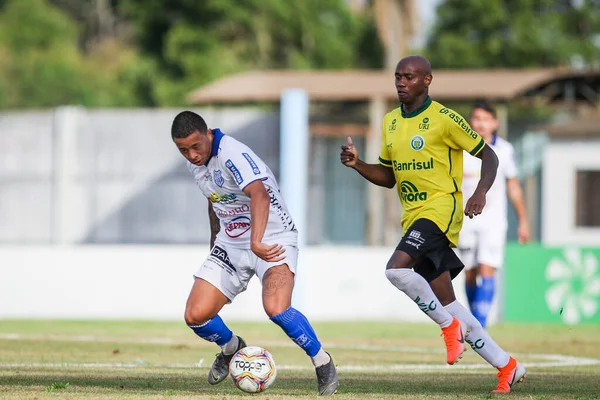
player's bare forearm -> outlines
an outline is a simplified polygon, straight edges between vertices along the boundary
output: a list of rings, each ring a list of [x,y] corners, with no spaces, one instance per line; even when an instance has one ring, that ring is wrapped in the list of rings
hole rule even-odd
[[[208,209],[210,228],[211,235],[210,236],[210,248],[212,249],[214,245],[216,238],[216,237],[220,230],[220,221],[215,212],[210,201],[208,203]]]
[[[514,209],[519,222],[520,223],[526,223],[527,221],[526,211],[524,203],[523,193],[522,188],[517,178],[516,177],[507,179],[507,193],[510,201]]]
[[[251,243],[258,244],[256,243],[261,243],[265,232],[268,221],[270,204],[270,198],[261,180],[250,183],[244,190],[244,192],[250,199],[251,227]]]
[[[388,188],[392,188],[395,186],[396,182],[392,167],[386,167],[382,165],[378,164],[368,164],[363,161],[359,159],[353,167],[356,171],[360,173],[363,177],[372,183],[376,185]]]
[[[477,156],[479,158],[482,160],[481,171],[481,177],[477,186],[476,191],[483,193],[487,193],[493,184],[496,177],[498,165],[498,160],[497,156],[493,150],[490,146],[486,144]]]

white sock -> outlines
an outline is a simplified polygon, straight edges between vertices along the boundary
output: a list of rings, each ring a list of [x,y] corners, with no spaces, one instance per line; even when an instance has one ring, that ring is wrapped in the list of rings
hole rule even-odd
[[[322,347],[315,356],[311,357],[314,366],[317,367],[324,365],[330,362],[331,358],[325,351],[324,351]]]
[[[225,355],[231,355],[235,353],[238,349],[239,344],[239,340],[237,336],[234,334],[230,340],[224,345],[220,346],[222,350]]]
[[[407,268],[398,268],[386,270],[386,276],[392,284],[411,298],[419,307],[422,311],[426,314],[442,328],[450,326],[453,320],[452,316],[441,304],[433,292],[427,281],[420,275],[412,270]]]
[[[465,307],[456,300],[445,307],[452,315],[467,325],[470,331],[466,340],[471,346],[474,351],[490,364],[497,368],[503,367],[508,364],[510,356],[492,339],[479,322]]]

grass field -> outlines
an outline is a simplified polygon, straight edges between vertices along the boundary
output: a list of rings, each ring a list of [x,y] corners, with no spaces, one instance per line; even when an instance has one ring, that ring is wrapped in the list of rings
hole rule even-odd
[[[77,398],[134,399],[168,398],[221,399],[251,396],[236,389],[230,379],[216,386],[210,386],[205,378],[218,348],[199,339],[181,322],[0,321],[0,397],[26,399],[73,399]],[[486,399],[506,396],[488,394],[496,385],[495,369],[487,366],[470,348],[462,362],[454,367],[446,366],[443,342],[434,324],[363,323],[316,323],[315,328],[326,348],[331,352],[339,367],[340,387],[334,399]],[[515,387],[510,397],[517,399],[583,399],[600,398],[600,326],[583,326],[577,327],[530,325],[502,325],[490,327],[490,332],[500,344],[525,363],[528,368],[528,379]],[[232,323],[230,327],[250,344],[260,345],[271,350],[279,369],[276,383],[267,392],[256,395],[263,399],[316,398],[316,380],[310,360],[275,325],[268,323]]]

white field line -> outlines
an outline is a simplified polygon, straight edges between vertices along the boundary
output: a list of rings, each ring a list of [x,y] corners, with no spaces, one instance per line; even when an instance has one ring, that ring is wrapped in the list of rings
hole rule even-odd
[[[0,368],[21,368],[25,367],[54,368],[172,368],[208,368],[208,363],[205,367],[203,358],[196,364],[147,364],[141,360],[134,363],[0,363]],[[167,344],[180,344],[183,342],[167,338],[159,338],[129,339],[88,336],[40,335],[26,335],[14,333],[0,334],[0,340],[50,340],[54,341],[140,343]],[[458,364],[453,366],[430,364],[352,365],[339,365],[338,370],[342,371],[369,372],[432,370],[462,369],[466,370],[491,368],[488,364],[480,363],[476,364]],[[527,367],[536,367],[540,368],[594,365],[600,364],[600,360],[588,358],[553,354],[529,354],[514,354],[525,358],[541,360],[537,362],[522,362]],[[446,352],[442,349],[396,346],[366,345],[345,345],[324,343],[324,347],[338,349],[364,351],[378,351],[429,354],[437,354]],[[288,342],[274,341],[261,344],[266,347],[297,347],[294,343]],[[277,369],[288,370],[313,370],[313,367],[306,366],[280,365]]]
[[[157,368],[180,369],[208,369],[208,363],[206,366],[190,364],[146,364],[143,362],[135,363],[0,363],[0,368],[6,369],[13,368]],[[449,370],[453,369],[466,370],[470,370],[487,369],[492,368],[487,364],[460,364],[452,366],[446,365],[424,364],[402,364],[380,365],[341,365],[337,367],[338,371],[361,372],[367,373],[372,372],[412,371],[435,370]],[[571,357],[559,356],[565,358],[559,361],[523,363],[528,368],[536,367],[540,368],[545,367],[562,367],[592,365],[600,364],[599,360],[575,357]],[[280,365],[276,368],[280,370],[305,371],[311,371],[315,369],[309,366],[287,365]]]

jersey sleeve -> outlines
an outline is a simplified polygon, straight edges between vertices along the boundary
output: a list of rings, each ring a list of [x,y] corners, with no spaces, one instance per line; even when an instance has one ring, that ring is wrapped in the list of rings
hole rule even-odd
[[[517,177],[518,172],[517,170],[516,163],[514,157],[514,150],[513,146],[509,143],[507,143],[506,152],[506,156],[504,160],[502,160],[504,163],[503,167],[504,173],[506,179],[511,179]]]
[[[242,190],[251,183],[257,180],[267,180],[268,174],[266,164],[249,148],[243,144],[238,142],[230,142],[225,149],[224,147],[219,155],[226,171],[232,176],[238,187]]]
[[[475,156],[483,149],[485,142],[481,136],[471,128],[467,121],[458,113],[450,109],[445,109],[441,118],[443,119],[446,127],[444,138],[444,142],[452,148],[455,149],[462,149]]]
[[[380,154],[378,160],[381,165],[388,167],[392,167],[392,163],[386,141],[385,120],[385,116],[382,122],[382,128],[381,149]]]

